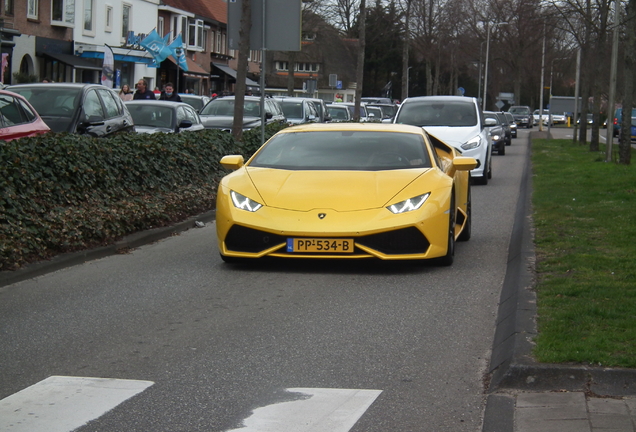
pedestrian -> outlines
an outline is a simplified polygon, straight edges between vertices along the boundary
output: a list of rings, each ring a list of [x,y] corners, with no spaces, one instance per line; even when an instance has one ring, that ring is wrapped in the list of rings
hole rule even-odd
[[[118,95],[122,101],[129,101],[133,100],[133,92],[132,92],[127,84],[124,84],[121,89]]]
[[[137,90],[133,96],[133,100],[156,100],[155,94],[151,91],[147,89],[147,81],[144,79],[140,79],[137,84]]]
[[[342,96],[340,94],[336,93],[335,98],[335,102],[342,102],[343,100],[342,101]]]
[[[164,89],[159,98],[159,100],[171,101],[180,102],[182,101],[180,97],[177,93],[174,92],[173,84],[169,82],[165,84]]]

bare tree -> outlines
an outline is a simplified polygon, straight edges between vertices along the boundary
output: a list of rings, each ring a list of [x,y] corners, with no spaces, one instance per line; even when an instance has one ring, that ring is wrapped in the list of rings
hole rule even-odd
[[[242,0],[241,5],[241,15],[239,35],[239,47],[237,67],[237,72],[235,88],[235,98],[234,113],[232,133],[237,142],[242,140],[244,105],[246,86],[246,82],[248,62],[248,56],[250,48],[251,9],[251,0]]]
[[[359,27],[359,50],[357,67],[356,80],[355,102],[354,111],[354,121],[360,121],[360,104],[363,90],[364,68],[366,37],[366,5],[365,0],[360,0],[360,12],[358,17]]]
[[[634,68],[636,65],[636,0],[629,0],[627,7],[626,19],[624,65],[624,82],[623,95],[621,132],[619,140],[619,163],[628,166],[631,162],[631,121],[629,121],[634,103],[633,99],[634,89]],[[613,127],[610,121],[614,115],[612,106],[611,117],[608,111],[608,118],[607,127]]]

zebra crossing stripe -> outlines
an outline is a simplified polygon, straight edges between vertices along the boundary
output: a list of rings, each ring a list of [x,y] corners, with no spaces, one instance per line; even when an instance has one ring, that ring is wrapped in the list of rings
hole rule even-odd
[[[31,432],[36,431],[59,432],[69,432],[101,416],[126,400],[143,391],[155,383],[147,381],[83,377],[52,376],[19,392],[0,400],[0,431],[7,432]]]
[[[299,394],[296,400],[279,403],[255,409],[250,417],[244,420],[242,428],[234,429],[227,432],[276,432],[285,431],[304,432],[315,431],[348,432],[380,394],[382,390],[340,389],[308,388],[290,388],[286,391]]]

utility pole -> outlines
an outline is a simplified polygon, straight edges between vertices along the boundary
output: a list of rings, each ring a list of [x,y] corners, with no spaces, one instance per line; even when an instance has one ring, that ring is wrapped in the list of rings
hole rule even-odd
[[[543,131],[543,96],[544,88],[545,56],[546,42],[545,25],[544,21],[544,31],[543,40],[542,57],[541,74],[540,85],[541,89],[540,94],[539,129],[541,131]]]

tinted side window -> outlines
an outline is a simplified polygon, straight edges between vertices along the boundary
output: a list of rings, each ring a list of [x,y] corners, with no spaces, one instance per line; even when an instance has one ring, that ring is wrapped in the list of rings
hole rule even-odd
[[[30,106],[22,100],[20,99],[15,99],[22,108],[26,116],[28,122],[31,122],[35,120],[37,116]]]
[[[86,95],[84,102],[84,112],[87,119],[92,116],[98,116],[102,118],[102,119],[106,118],[101,102],[96,90],[89,90]]]
[[[8,126],[22,124],[30,122],[26,117],[18,104],[13,97],[5,95],[0,95],[0,113],[4,126]]]
[[[113,92],[103,89],[97,89],[98,92],[102,98],[105,107],[106,113],[106,118],[114,118],[119,116],[120,112],[119,107],[115,99]]]

